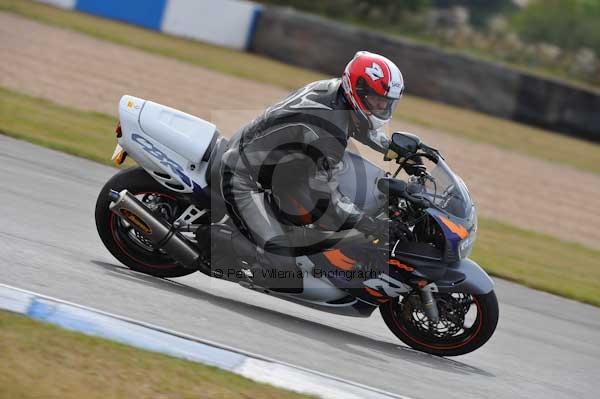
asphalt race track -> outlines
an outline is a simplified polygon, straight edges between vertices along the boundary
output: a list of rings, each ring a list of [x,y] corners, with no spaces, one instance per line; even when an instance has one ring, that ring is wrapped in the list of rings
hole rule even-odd
[[[102,245],[96,233],[93,217],[96,194],[115,169],[0,136],[0,282],[151,323],[414,398],[597,398],[600,387],[600,309],[524,288],[501,280],[496,280],[501,313],[498,329],[491,341],[476,353],[452,359],[438,358],[414,351],[402,345],[387,329],[377,313],[368,319],[356,319],[322,313],[244,289],[234,284],[210,279],[198,273],[183,279],[163,280],[130,272],[119,264]]]

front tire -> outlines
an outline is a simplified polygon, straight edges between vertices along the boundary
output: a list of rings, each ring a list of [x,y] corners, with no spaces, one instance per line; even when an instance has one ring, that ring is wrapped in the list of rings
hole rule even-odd
[[[121,191],[126,189],[135,196],[146,198],[151,196],[165,202],[166,211],[172,215],[167,215],[168,222],[172,222],[178,213],[187,206],[185,202],[177,198],[176,194],[164,187],[155,180],[143,169],[138,166],[120,171],[107,182],[100,192],[96,202],[95,215],[96,227],[101,240],[112,255],[129,268],[136,271],[158,277],[181,277],[195,272],[195,270],[186,268],[172,259],[166,254],[153,249],[150,243],[144,241],[144,237],[136,236],[135,230],[128,228],[121,218],[109,210],[110,199],[108,195],[110,190]]]
[[[399,302],[389,301],[380,307],[380,311],[387,326],[400,340],[412,348],[438,356],[457,356],[469,353],[479,348],[489,340],[495,331],[497,325],[499,314],[498,302],[495,294],[493,290],[489,293],[482,295],[460,294],[436,294],[438,305],[440,309],[440,322],[435,325],[429,321],[419,307],[419,299],[408,297],[403,298]],[[469,313],[472,320],[466,320]]]

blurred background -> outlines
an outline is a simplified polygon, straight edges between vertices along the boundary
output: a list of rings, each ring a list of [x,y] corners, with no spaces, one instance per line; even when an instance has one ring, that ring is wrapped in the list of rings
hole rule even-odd
[[[266,0],[262,3],[291,7],[382,32],[409,37],[444,48],[458,50],[492,60],[501,61],[594,86],[600,84],[600,64],[597,56],[600,52],[600,1],[594,0],[429,0],[333,0],[322,2],[303,0]]]
[[[150,322],[306,367],[390,389],[398,389],[398,373],[403,373],[400,393],[423,397],[595,397],[598,387],[592,371],[598,369],[598,308],[600,304],[600,11],[600,0],[267,0],[256,2],[225,0],[0,0],[0,181],[4,188],[0,194],[0,282]],[[205,282],[195,275],[173,281],[146,278],[124,270],[99,242],[93,220],[93,205],[104,182],[116,172],[110,160],[115,144],[118,100],[128,94],[158,102],[214,122],[228,137],[268,106],[311,81],[340,76],[345,65],[359,49],[379,53],[393,60],[403,72],[407,90],[388,130],[415,132],[428,144],[440,149],[453,169],[465,180],[477,204],[480,222],[473,258],[496,278],[502,314],[498,333],[485,349],[469,356],[468,363],[425,357],[403,349],[385,332],[382,319],[350,320],[296,307],[256,294]],[[62,353],[39,352],[38,343],[49,337],[35,335],[31,324],[14,331],[0,318],[0,354],[10,353],[12,363],[0,361],[0,388],[27,386],[6,397],[21,397],[35,385],[42,388],[37,397],[50,397],[42,384],[32,384],[24,371],[40,365],[39,375],[46,375]],[[353,143],[350,148],[384,167],[381,156]],[[157,367],[151,381],[160,381],[146,396],[159,397],[162,368]],[[64,378],[45,379],[46,388],[69,383],[71,368]],[[113,374],[107,387],[128,386],[126,378]],[[80,383],[84,398],[90,382],[100,385],[95,375]],[[89,347],[81,350],[84,365],[89,364]],[[281,344],[261,346],[266,335]],[[527,286],[577,301],[570,301],[523,287]],[[33,147],[22,140],[78,157]],[[6,343],[28,338],[27,347]],[[71,348],[71,337],[61,345]],[[100,374],[114,369],[102,366]]]
[[[598,26],[600,2],[593,0],[565,0],[531,1],[494,0],[490,1],[445,0],[380,1],[338,0],[319,2],[296,0],[267,0],[266,3],[280,5],[317,14],[344,24],[337,25],[304,17],[290,10],[277,12],[266,7],[252,45],[252,50],[288,62],[334,74],[354,50],[364,47],[385,54],[399,64],[406,78],[408,93],[506,118],[549,128],[597,141],[600,128],[596,111],[600,106],[596,90],[600,77]],[[362,28],[349,31],[349,26]]]

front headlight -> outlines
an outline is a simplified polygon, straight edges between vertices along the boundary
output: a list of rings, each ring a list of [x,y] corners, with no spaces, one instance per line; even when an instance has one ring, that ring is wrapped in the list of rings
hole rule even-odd
[[[459,247],[459,255],[460,259],[468,258],[467,257],[471,254],[474,242],[475,242],[476,236],[476,232],[477,231],[473,230],[470,235],[460,242]]]

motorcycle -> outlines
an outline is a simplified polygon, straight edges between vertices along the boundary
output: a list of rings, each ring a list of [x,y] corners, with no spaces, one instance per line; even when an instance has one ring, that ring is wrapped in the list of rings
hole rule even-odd
[[[119,105],[119,123],[116,130],[117,144],[113,159],[118,166],[129,156],[140,166],[121,170],[105,184],[98,196],[95,212],[97,230],[106,248],[121,262],[132,270],[163,278],[181,277],[199,271],[209,276],[235,282],[245,287],[326,312],[357,317],[368,317],[378,308],[388,328],[403,342],[414,349],[441,356],[456,356],[472,352],[486,343],[495,331],[499,313],[493,282],[483,269],[468,258],[477,235],[477,212],[466,185],[450,168],[438,150],[426,145],[415,135],[397,132],[392,135],[385,159],[399,165],[392,176],[359,155],[348,151],[335,169],[340,190],[364,211],[374,216],[391,219],[389,243],[372,240],[367,247],[353,244],[366,241],[363,234],[355,230],[323,231],[318,253],[298,253],[296,263],[302,272],[303,288],[302,293],[283,293],[259,286],[253,281],[249,266],[260,263],[259,250],[235,227],[220,194],[221,175],[220,163],[229,143],[210,122],[162,105],[131,96],[123,96]],[[316,229],[315,224],[307,223],[301,229]]]

